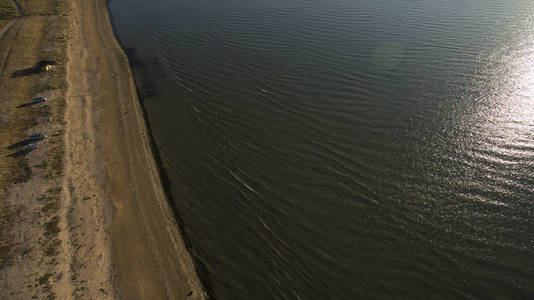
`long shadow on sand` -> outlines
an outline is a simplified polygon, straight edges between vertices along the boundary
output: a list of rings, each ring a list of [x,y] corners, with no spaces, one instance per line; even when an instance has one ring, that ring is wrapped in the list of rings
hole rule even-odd
[[[16,108],[21,108],[23,107],[35,105],[40,103],[42,102],[26,102],[28,103],[24,103],[20,105],[16,106]]]
[[[18,77],[31,75],[40,73],[46,71],[46,66],[51,65],[56,65],[58,64],[54,61],[49,61],[43,60],[45,61],[41,61],[34,66],[29,68],[18,70],[12,73],[10,77]]]
[[[19,157],[27,154],[36,149],[23,149],[16,152],[12,153],[8,155],[6,156],[8,157]]]
[[[12,73],[11,76],[12,77],[28,76],[29,75],[40,73],[44,71],[40,66],[35,66],[37,67],[34,67],[18,70]]]
[[[7,147],[8,150],[12,150],[29,145],[31,142],[30,140],[26,139],[10,145],[10,146]]]

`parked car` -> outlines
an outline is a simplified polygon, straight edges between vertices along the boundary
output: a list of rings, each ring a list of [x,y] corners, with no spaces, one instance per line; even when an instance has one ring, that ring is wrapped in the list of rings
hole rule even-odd
[[[27,146],[27,150],[30,151],[35,149],[38,148],[38,144],[34,143],[32,143]]]
[[[29,138],[27,139],[32,140],[41,140],[47,138],[47,135],[46,134],[38,133],[33,133],[27,137]]]
[[[45,97],[35,97],[37,98],[33,98],[31,101],[31,103],[38,103],[46,101],[48,99]]]

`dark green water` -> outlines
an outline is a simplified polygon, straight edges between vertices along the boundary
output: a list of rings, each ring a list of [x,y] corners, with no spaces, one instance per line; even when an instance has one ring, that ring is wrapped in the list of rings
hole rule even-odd
[[[170,185],[172,197],[197,261],[203,265],[203,281],[217,299],[344,299],[367,298],[534,298],[534,1],[504,0],[111,0],[109,5],[116,33],[130,56],[153,133]]]

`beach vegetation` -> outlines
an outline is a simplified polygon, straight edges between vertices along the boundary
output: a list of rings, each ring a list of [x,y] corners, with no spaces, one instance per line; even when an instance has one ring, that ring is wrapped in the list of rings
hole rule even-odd
[[[41,285],[48,283],[51,276],[53,276],[53,274],[48,272],[46,273],[40,277],[39,277],[37,281]]]
[[[57,254],[58,253],[57,249],[61,243],[62,242],[58,239],[53,239],[46,244],[43,250],[44,254],[47,256],[53,256]]]
[[[26,261],[36,260],[40,271],[32,275],[33,298],[53,299],[57,296],[51,291],[55,275],[53,266],[58,263],[61,241],[58,237],[61,219],[58,214],[62,189],[59,184],[64,171],[65,150],[64,139],[64,119],[66,104],[64,96],[67,86],[65,65],[67,61],[66,48],[68,19],[61,16],[70,10],[70,2],[66,0],[18,0],[24,18],[19,19],[12,27],[20,30],[9,30],[2,38],[2,43],[6,47],[0,47],[0,56],[5,58],[0,67],[6,71],[2,73],[0,92],[5,100],[0,115],[0,121],[3,129],[0,133],[0,190],[5,191],[0,197],[0,269],[6,269],[17,263],[19,257]],[[0,0],[0,31],[17,16],[17,10],[11,0]],[[20,155],[12,155],[24,147],[29,134],[34,132],[42,132],[50,136],[44,141],[39,141],[40,149]],[[10,205],[11,189],[22,191],[24,198],[34,194],[35,199],[29,207]],[[21,230],[35,230],[37,238],[31,241],[19,239]],[[32,105],[21,105],[29,102],[33,97],[48,97],[49,101]],[[44,72],[39,64],[44,61],[54,61],[53,68]],[[27,189],[30,185],[41,191],[36,193],[34,189]],[[36,217],[38,222],[25,222]],[[47,15],[45,19],[38,15]]]
[[[54,199],[48,203],[41,208],[41,211],[44,213],[56,213],[59,208],[59,204],[57,200],[55,199]]]
[[[5,19],[12,18],[16,16],[17,14],[16,9],[14,6],[12,1],[8,0],[0,0],[0,18]],[[0,28],[1,30],[1,26]]]
[[[53,216],[49,221],[44,224],[45,231],[45,235],[48,236],[53,236],[58,234],[59,232],[59,217],[57,216]]]
[[[61,191],[62,190],[61,187],[52,187],[48,189],[47,192],[48,193],[55,195],[58,195]]]

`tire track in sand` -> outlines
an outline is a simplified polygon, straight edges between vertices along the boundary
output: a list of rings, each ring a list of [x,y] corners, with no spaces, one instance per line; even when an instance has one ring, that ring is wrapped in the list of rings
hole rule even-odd
[[[4,27],[0,32],[0,41],[2,41],[6,33],[7,34],[8,33],[12,26],[16,24],[23,15],[23,10],[20,4],[15,0],[11,0],[15,7],[17,15],[7,24]],[[3,75],[4,72],[8,62],[13,46],[11,46],[7,52],[7,55],[2,60],[5,64],[2,66],[0,75]],[[17,36],[20,31],[20,27],[18,33],[17,31]]]
[[[23,10],[20,4],[15,0],[11,0],[15,7],[17,15],[14,18],[14,19],[5,26],[4,27],[0,32],[0,42],[3,38],[3,37],[16,22],[22,17],[23,11]]]

